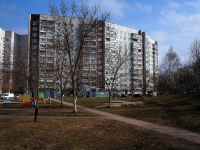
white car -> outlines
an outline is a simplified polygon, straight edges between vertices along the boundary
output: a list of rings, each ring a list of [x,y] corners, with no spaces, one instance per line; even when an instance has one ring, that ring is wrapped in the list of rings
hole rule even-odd
[[[10,99],[14,98],[14,93],[4,93],[1,97],[1,99]]]

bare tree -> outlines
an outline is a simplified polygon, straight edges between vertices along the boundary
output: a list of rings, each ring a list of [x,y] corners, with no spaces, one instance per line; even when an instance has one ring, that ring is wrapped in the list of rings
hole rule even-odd
[[[68,58],[65,52],[64,51],[60,51],[60,49],[54,49],[56,50],[55,53],[55,65],[54,69],[56,78],[56,83],[60,92],[61,107],[62,105],[63,107],[63,100],[64,90],[66,90],[67,86],[67,85],[69,82],[69,67],[68,63],[69,63],[67,58]]]
[[[29,53],[32,53],[29,50],[27,42],[22,42],[24,43],[20,45],[22,46],[19,46],[18,50],[15,54],[15,61],[13,63],[14,68],[12,72],[13,76],[13,80],[19,87],[21,91],[26,92],[29,90],[31,91],[32,95],[33,98],[34,96],[34,91],[35,91],[37,87],[37,83],[38,81],[34,79],[34,74],[31,73],[35,70],[35,67],[33,66],[29,66],[29,61],[32,61],[31,59],[29,60]]]
[[[55,46],[58,42],[59,44],[59,49],[63,51],[67,56],[68,61],[69,63],[68,67],[69,75],[69,79],[73,94],[73,113],[77,112],[76,103],[77,99],[77,95],[78,89],[80,85],[81,80],[80,79],[81,70],[83,65],[83,60],[85,56],[83,55],[84,49],[84,47],[91,43],[91,39],[95,37],[97,28],[104,25],[104,22],[108,19],[109,15],[109,13],[101,13],[101,9],[100,9],[99,5],[94,5],[91,9],[85,5],[83,3],[79,8],[73,1],[71,5],[66,4],[62,1],[59,8],[53,4],[50,4],[50,13],[58,27],[55,34]]]
[[[2,84],[2,90],[3,94],[5,92],[10,92],[11,88],[10,89],[11,85],[10,81],[11,77],[11,71],[12,70],[8,69],[3,68],[1,72],[2,72],[2,78],[1,76],[3,86]]]
[[[147,78],[146,83],[147,91],[157,91],[157,87],[158,85],[157,84],[158,82],[158,78],[159,77],[155,76],[155,74],[151,74],[147,69],[146,71],[146,76]]]
[[[106,63],[107,67],[106,69],[107,73],[107,78],[105,80],[106,86],[108,90],[109,94],[109,100],[108,107],[111,107],[111,103],[113,92],[114,89],[117,84],[121,86],[123,81],[120,80],[121,78],[126,76],[127,74],[128,73],[124,71],[123,68],[126,68],[127,64],[126,64],[128,60],[127,49],[122,49],[121,45],[120,47],[119,45],[119,49],[115,49],[115,51],[111,53],[108,53],[106,57],[107,61]]]
[[[198,77],[198,82],[197,80],[198,84],[198,88],[199,90],[200,82],[200,39],[198,38],[197,38],[191,43],[190,47],[191,55],[191,60],[193,64],[193,68]]]
[[[176,90],[176,87],[175,74],[177,71],[177,70],[181,65],[180,59],[177,53],[173,51],[173,47],[171,46],[165,56],[163,60],[163,63],[161,64],[160,73],[164,75],[163,76],[167,82],[170,86],[170,94],[172,94],[173,90]]]

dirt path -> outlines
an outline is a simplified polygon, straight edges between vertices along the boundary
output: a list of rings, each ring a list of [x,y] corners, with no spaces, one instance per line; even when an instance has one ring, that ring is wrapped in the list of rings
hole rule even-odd
[[[172,136],[185,139],[189,141],[195,142],[200,144],[200,134],[194,133],[186,130],[174,128],[173,127],[169,127],[156,124],[143,121],[135,119],[125,117],[109,113],[101,111],[94,109],[88,108],[83,106],[77,105],[77,109],[78,108],[97,114],[100,115],[109,119],[117,120],[123,122],[127,123],[141,127],[145,128],[146,129],[155,131]],[[73,103],[63,102],[64,104],[69,106],[73,106]],[[59,100],[52,99],[53,101],[60,102]]]

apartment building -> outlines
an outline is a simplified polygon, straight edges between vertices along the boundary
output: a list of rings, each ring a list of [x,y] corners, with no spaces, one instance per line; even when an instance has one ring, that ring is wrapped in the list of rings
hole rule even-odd
[[[12,31],[5,31],[0,28],[0,59],[1,77],[0,84],[1,86],[0,91],[2,95],[2,92],[14,92],[13,85],[14,80],[17,81],[18,79],[15,80],[13,75],[12,72],[12,71],[14,68],[14,64],[17,60],[18,59],[17,56],[20,50],[22,50],[22,44],[23,46],[28,44],[27,41],[28,35],[20,35]],[[17,84],[16,82],[15,84]]]
[[[125,67],[119,69],[121,73],[122,71],[125,75],[121,78],[116,80],[115,90],[120,91],[125,91],[131,94],[140,94],[144,93],[147,94],[147,91],[155,90],[156,80],[158,72],[158,49],[157,42],[150,38],[145,32],[108,22],[104,22],[99,26],[94,31],[90,33],[89,44],[85,45],[83,49],[83,65],[81,69],[81,85],[86,85],[95,91],[100,89],[105,91],[107,88],[105,79],[112,78],[113,74],[110,71],[108,62],[111,58],[115,59],[115,52],[120,48],[128,54],[128,58]],[[56,86],[56,81],[54,72],[50,68],[55,67],[56,59],[53,53],[54,49],[51,48],[52,40],[55,33],[61,29],[60,23],[53,20],[51,16],[38,14],[29,14],[29,34],[30,62],[30,66],[37,68],[31,72],[35,77],[35,81],[39,81],[39,86],[40,90],[53,91],[58,90]],[[72,24],[75,29],[77,25],[76,17],[72,23]],[[87,29],[87,25],[83,28]]]
[[[122,77],[116,81],[116,90],[122,91],[126,91],[131,94],[140,94],[147,93],[147,91],[151,91],[155,90],[156,80],[158,73],[158,51],[157,42],[152,39],[140,30],[130,28],[109,22],[105,22],[105,49],[106,47],[105,55],[112,56],[112,53],[115,53],[115,50],[118,50],[120,45],[120,48],[128,54],[128,61],[126,64],[120,71],[127,75]],[[109,64],[106,63],[108,57],[105,57],[105,78],[109,78],[113,76],[109,74]]]
[[[4,51],[4,47],[5,35],[5,31],[0,28],[0,95],[2,95],[3,80],[3,73],[2,75],[3,71],[2,73],[3,63]]]

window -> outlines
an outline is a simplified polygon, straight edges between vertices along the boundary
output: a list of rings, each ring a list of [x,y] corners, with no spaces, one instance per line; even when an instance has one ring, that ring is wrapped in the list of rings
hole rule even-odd
[[[115,47],[115,44],[110,44],[110,47]]]
[[[98,58],[101,58],[102,56],[103,55],[98,55]]]
[[[40,48],[45,48],[47,46],[44,44],[40,44]]]
[[[34,21],[33,20],[32,25],[38,25],[38,21]]]
[[[48,36],[52,36],[54,34],[51,32],[46,32],[47,37]]]
[[[98,38],[98,41],[102,41],[102,38]]]
[[[32,29],[33,31],[37,31],[38,29],[38,27],[33,27]]]
[[[53,42],[53,39],[47,39],[48,42]]]
[[[37,51],[32,51],[33,56],[34,55],[37,55]]]
[[[40,35],[46,35],[46,32],[40,32]]]
[[[32,33],[33,38],[34,37],[37,37],[39,35],[36,33]]]
[[[95,69],[96,67],[96,65],[90,65],[90,69],[91,68]]]
[[[99,42],[98,45],[101,46],[102,46],[102,42]]]
[[[36,61],[37,59],[37,57],[32,57],[32,61]]]
[[[102,69],[102,66],[98,66],[98,69]]]
[[[37,39],[32,39],[32,43],[37,43]]]
[[[91,40],[91,45],[94,46],[96,46],[96,42],[92,41]]]
[[[102,75],[102,72],[98,72],[98,75]]]
[[[99,27],[99,30],[102,30],[102,27]]]
[[[37,45],[32,45],[32,49],[37,49]]]
[[[46,26],[41,26],[41,29],[46,29]]]
[[[102,35],[102,33],[100,32],[98,32],[98,35]]]
[[[97,55],[95,53],[91,53],[90,55],[91,57],[95,57]]]
[[[102,52],[102,49],[98,49],[98,52]]]
[[[42,42],[46,42],[46,39],[44,38],[40,38],[41,43]]]

